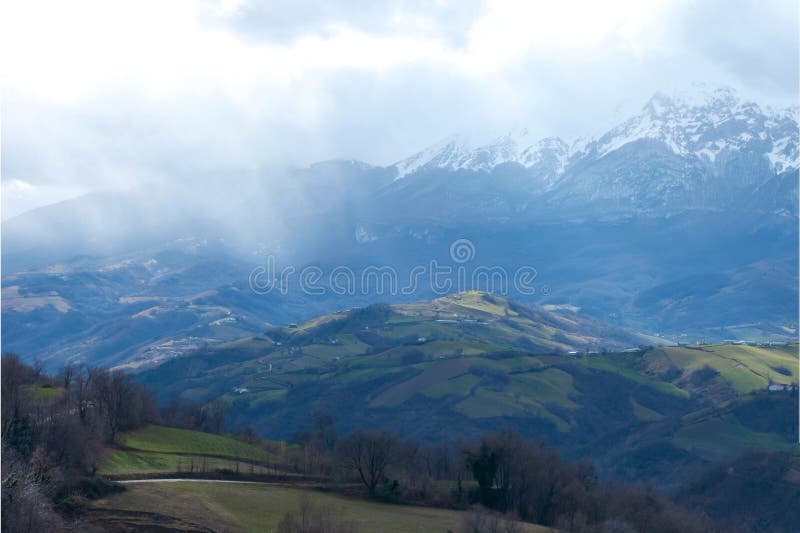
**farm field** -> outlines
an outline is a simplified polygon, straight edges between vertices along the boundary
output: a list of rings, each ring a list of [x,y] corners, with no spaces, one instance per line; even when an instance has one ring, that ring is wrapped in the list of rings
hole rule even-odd
[[[103,475],[113,478],[130,478],[139,475],[190,473],[196,474],[225,472],[247,475],[258,475],[277,474],[280,465],[275,455],[259,447],[239,441],[230,437],[188,430],[151,425],[129,433],[123,434],[119,440],[122,447],[109,449],[104,462],[99,471]],[[277,446],[282,443],[270,443]]]
[[[120,442],[126,447],[145,452],[157,452],[179,454],[190,454],[247,459],[259,461],[268,461],[275,458],[272,454],[255,446],[227,437],[208,433],[154,425],[149,426],[124,435]]]
[[[139,474],[144,475],[155,474],[196,473],[226,471],[244,474],[255,474],[259,475],[275,473],[275,469],[261,464],[252,463],[231,458],[227,459],[194,454],[192,455],[149,452],[136,452],[117,450],[110,450],[99,472],[102,475],[112,477],[131,477]]]
[[[618,442],[615,449],[631,447],[631,452],[657,447],[667,462],[685,455],[698,462],[727,457],[753,445],[776,451],[786,450],[797,434],[796,389],[799,378],[797,344],[761,345],[730,344],[679,346],[651,345],[651,339],[622,335],[585,320],[568,309],[558,312],[524,307],[505,298],[470,291],[423,302],[393,305],[378,304],[318,317],[295,327],[273,328],[255,337],[212,347],[140,375],[141,382],[171,396],[202,403],[224,400],[230,407],[229,415],[236,424],[258,427],[264,438],[289,440],[310,427],[312,412],[331,413],[343,433],[358,427],[385,427],[401,434],[430,440],[463,438],[508,425],[578,457],[595,454],[626,432],[648,427],[643,438]],[[711,437],[722,430],[736,446],[714,446]],[[677,470],[665,468],[650,480],[666,484]],[[610,459],[604,467],[616,473],[620,461]],[[770,385],[789,386],[789,391],[769,391]],[[204,369],[186,379],[192,368]]]
[[[156,509],[161,517],[151,518],[163,522],[167,516],[186,530],[210,530],[224,532],[246,532],[261,533],[273,531],[287,512],[298,510],[303,495],[311,495],[316,504],[330,509],[336,517],[357,525],[359,532],[412,533],[420,532],[441,533],[458,529],[467,512],[416,506],[383,504],[321,492],[316,490],[265,484],[220,484],[200,482],[129,483],[126,491],[97,501],[93,505],[94,520],[98,525],[131,518],[128,513]],[[527,533],[542,533],[553,530],[539,526],[520,523],[521,531]]]

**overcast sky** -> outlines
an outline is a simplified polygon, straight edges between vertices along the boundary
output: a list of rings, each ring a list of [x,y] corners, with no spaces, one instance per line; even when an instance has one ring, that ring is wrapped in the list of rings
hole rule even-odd
[[[695,81],[728,85],[763,103],[780,106],[796,104],[798,80],[798,9],[796,0],[619,0],[486,2],[463,0],[373,2],[353,0],[262,2],[244,0],[67,1],[8,0],[2,12],[2,218],[91,190],[129,187],[152,180],[192,184],[195,176],[280,165],[302,165],[329,158],[356,158],[375,164],[390,164],[456,131],[482,138],[522,124],[540,135],[559,135],[567,139],[594,133],[640,106],[655,90],[670,90]]]

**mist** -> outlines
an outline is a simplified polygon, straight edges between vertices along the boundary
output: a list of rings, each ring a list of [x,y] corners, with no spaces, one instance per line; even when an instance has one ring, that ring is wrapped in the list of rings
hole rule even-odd
[[[249,188],[288,179],[286,170],[329,159],[355,159],[381,166],[393,163],[442,138],[461,131],[481,142],[517,126],[526,126],[539,136],[559,135],[567,139],[594,134],[639,107],[657,90],[670,90],[697,81],[733,87],[765,104],[793,105],[797,79],[797,6],[792,2],[613,2],[598,9],[593,3],[532,3],[523,14],[499,1],[463,6],[398,2],[386,9],[364,9],[335,3],[324,9],[310,3],[291,8],[267,8],[245,2],[207,2],[143,3],[132,10],[111,8],[100,1],[73,6],[46,2],[22,2],[8,11],[4,47],[13,51],[5,65],[2,175],[4,220],[43,205],[92,192],[181,191],[154,202],[173,206],[180,199],[222,220],[235,218],[236,198],[219,198],[218,190],[253,194]],[[14,28],[35,27],[25,34]],[[265,206],[280,203],[267,197]]]

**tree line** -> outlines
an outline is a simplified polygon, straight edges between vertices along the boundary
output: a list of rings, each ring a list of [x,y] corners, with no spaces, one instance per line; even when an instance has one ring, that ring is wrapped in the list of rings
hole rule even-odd
[[[296,435],[295,440],[302,445],[295,458],[295,467],[304,472],[327,475],[338,481],[359,484],[367,497],[391,502],[441,506],[459,509],[483,509],[486,513],[475,515],[462,528],[473,533],[508,530],[516,519],[578,533],[682,532],[686,533],[715,531],[714,524],[705,514],[681,507],[649,488],[600,480],[590,462],[564,462],[557,452],[508,430],[487,434],[476,441],[430,444],[400,437],[392,432],[379,430],[358,430],[342,436],[337,435],[333,417],[325,414],[315,414],[311,430]],[[496,520],[497,515],[507,520]]]
[[[56,373],[48,374],[39,360],[29,366],[16,353],[2,356],[2,417],[0,423],[2,439],[2,531],[49,531],[68,526],[80,531],[86,524],[75,525],[88,499],[120,488],[96,475],[105,457],[107,447],[115,445],[119,434],[151,423],[215,433],[224,432],[227,408],[224,402],[217,401],[201,406],[175,400],[159,407],[150,392],[136,383],[131,375],[125,372],[83,365],[65,365]],[[194,470],[190,459],[187,468]]]
[[[157,409],[149,393],[133,382],[130,376],[122,372],[84,366],[65,366],[56,376],[44,373],[40,364],[26,365],[16,354],[6,354],[2,361],[2,531],[49,531],[66,526],[62,517],[69,517],[85,503],[86,497],[113,490],[113,485],[104,482],[95,475],[102,462],[106,445],[113,443],[120,432],[136,428],[157,419]]]
[[[467,509],[482,509],[463,523],[463,532],[513,531],[513,522],[521,520],[579,533],[688,532],[714,531],[714,526],[706,515],[689,511],[647,488],[600,480],[591,464],[563,461],[558,453],[509,430],[487,434],[474,441],[427,443],[404,438],[390,431],[361,429],[341,435],[331,414],[315,413],[309,430],[295,435],[296,446],[272,447],[286,470],[330,480],[331,487],[346,493],[362,492],[364,497],[390,502]],[[225,405],[218,400],[202,407],[174,401],[158,407],[149,393],[124,372],[81,366],[66,366],[54,375],[45,374],[40,365],[29,366],[13,353],[2,358],[2,531],[45,531],[70,526],[88,499],[119,489],[96,475],[108,446],[113,445],[120,433],[152,423],[221,433],[225,428]],[[312,519],[331,524],[338,523],[329,513],[307,505],[299,516],[287,516],[282,531],[303,531],[292,526]],[[253,444],[267,446],[248,428],[236,436]],[[352,531],[347,523],[323,530]]]

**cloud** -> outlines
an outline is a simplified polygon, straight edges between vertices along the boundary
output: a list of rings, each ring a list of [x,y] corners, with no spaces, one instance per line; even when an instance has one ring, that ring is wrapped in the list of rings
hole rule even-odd
[[[677,37],[689,51],[701,55],[710,63],[718,65],[733,77],[739,84],[748,85],[753,89],[762,92],[774,91],[796,101],[798,84],[798,51],[800,47],[798,24],[800,17],[800,4],[792,0],[757,2],[741,0],[710,0],[703,2],[694,2],[677,12]]]
[[[203,176],[343,157],[387,165],[457,130],[488,137],[520,123],[542,136],[558,134],[568,138],[596,132],[642,104],[652,92],[697,80],[734,86],[769,103],[784,104],[797,101],[797,6],[791,1],[746,2],[649,0],[498,2],[288,2],[149,0],[121,4],[95,0],[77,3],[31,0],[6,7],[0,46],[7,52],[3,62],[3,190],[22,181],[39,190],[87,190],[129,188],[148,181],[193,184]]]
[[[201,11],[203,20],[210,25],[225,26],[255,42],[288,43],[309,34],[332,35],[339,28],[346,26],[366,33],[396,35],[436,36],[445,38],[455,46],[463,45],[467,32],[482,11],[483,4],[475,0],[450,1],[398,0],[379,2],[364,0],[332,0],[325,2],[313,0],[299,0],[292,2],[234,1],[227,2],[206,2]]]
[[[6,220],[30,210],[70,198],[74,198],[86,193],[88,191],[77,188],[57,186],[37,186],[18,179],[3,180],[2,199],[2,219]]]

